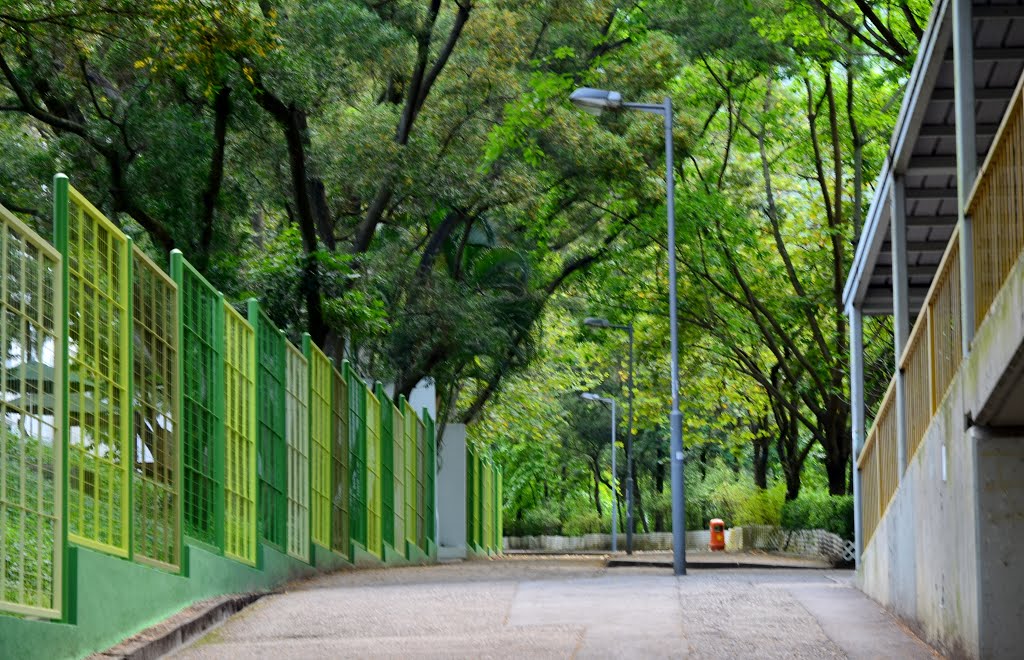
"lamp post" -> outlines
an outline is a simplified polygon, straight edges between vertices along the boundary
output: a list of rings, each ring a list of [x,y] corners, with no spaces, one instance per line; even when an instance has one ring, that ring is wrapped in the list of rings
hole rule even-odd
[[[626,454],[626,553],[631,555],[633,550],[634,516],[633,454],[632,449],[633,408],[634,394],[634,330],[632,322],[624,325],[610,323],[607,319],[589,317],[584,320],[584,324],[591,327],[623,330],[628,333],[629,349],[629,378],[627,435],[625,448]]]
[[[616,422],[617,418],[616,409],[616,400],[612,397],[602,397],[596,394],[590,393],[582,393],[581,398],[590,401],[596,401],[610,404],[612,421],[611,426],[611,493],[612,497],[611,516],[611,548],[612,552],[617,552],[617,507],[616,484],[616,450],[615,446],[616,434]]]
[[[671,99],[667,96],[661,104],[626,103],[619,92],[580,87],[570,95],[570,100],[584,111],[593,114],[599,114],[604,111],[636,110],[659,115],[663,118],[666,156],[667,225],[669,260],[669,285],[671,368],[670,452],[671,462],[672,518],[675,575],[686,575],[685,540],[685,503],[683,465],[682,424],[682,414],[679,409],[679,373],[677,307],[677,277],[676,273],[674,199],[673,132],[673,117]]]

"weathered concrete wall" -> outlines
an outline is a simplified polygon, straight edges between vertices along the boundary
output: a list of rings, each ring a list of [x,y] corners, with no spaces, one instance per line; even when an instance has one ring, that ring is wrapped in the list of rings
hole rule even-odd
[[[441,443],[438,465],[439,469],[436,488],[437,498],[439,553],[440,559],[466,557],[466,427],[462,424],[449,423],[445,427],[444,437]]]
[[[995,437],[983,432],[975,432],[978,480],[980,487],[978,499],[978,546],[980,554],[979,595],[980,604],[979,621],[980,658],[1000,658],[1021,657],[1024,651],[1024,564],[1021,560],[1021,549],[1024,545],[1024,436]]]
[[[1024,349],[1024,261],[1019,261],[976,335],[970,353],[962,365],[902,478],[897,492],[862,556],[858,576],[863,590],[912,625],[931,643],[953,656],[980,657],[1020,657],[1024,642],[1024,612],[1020,595],[1024,590],[1024,567],[1021,560],[1024,543],[1024,480],[1020,475],[1024,454],[1024,438],[1001,437],[999,427],[1024,423]]]

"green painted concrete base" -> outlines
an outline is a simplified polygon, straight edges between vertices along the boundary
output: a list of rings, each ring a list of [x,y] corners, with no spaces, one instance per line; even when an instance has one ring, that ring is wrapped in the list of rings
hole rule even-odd
[[[261,547],[262,571],[228,559],[196,546],[186,545],[183,575],[176,575],[79,547],[69,548],[69,562],[76,567],[78,602],[71,613],[72,624],[0,616],[0,658],[53,660],[80,657],[109,648],[125,638],[162,620],[197,601],[224,594],[264,591],[290,580],[348,566],[341,558],[321,548],[314,548],[316,569],[267,546]]]
[[[361,544],[353,543],[353,563],[356,567],[363,568],[369,568],[382,567],[384,563],[382,559],[365,549]]]
[[[409,561],[404,555],[389,544],[385,542],[384,545],[384,561],[387,566],[406,566],[410,565]]]
[[[419,548],[412,544],[407,542],[408,559],[410,564],[421,565],[431,563],[431,558]]]

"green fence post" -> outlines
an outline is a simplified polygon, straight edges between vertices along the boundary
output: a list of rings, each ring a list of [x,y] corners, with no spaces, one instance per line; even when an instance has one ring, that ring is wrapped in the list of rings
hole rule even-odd
[[[61,424],[59,490],[59,506],[61,511],[60,538],[54,540],[55,547],[60,544],[60,601],[53,604],[61,609],[61,621],[70,624],[77,624],[77,571],[68,540],[69,441],[70,437],[68,407],[69,403],[68,388],[65,384],[55,394],[60,398],[62,415]],[[54,196],[53,219],[55,246],[62,256],[57,295],[60,301],[60,315],[57,321],[61,326],[59,351],[55,358],[65,382],[69,377],[69,320],[68,297],[69,288],[68,243],[69,181],[66,175],[58,172],[53,179]]]

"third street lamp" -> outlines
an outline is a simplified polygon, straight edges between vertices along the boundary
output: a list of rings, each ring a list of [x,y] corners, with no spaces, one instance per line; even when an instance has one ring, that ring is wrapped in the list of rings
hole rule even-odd
[[[612,552],[617,552],[617,507],[616,484],[616,450],[615,446],[616,434],[616,400],[612,397],[603,397],[593,393],[583,393],[579,396],[586,400],[607,403],[611,405],[611,493],[612,497],[611,514],[611,548]]]
[[[633,456],[632,447],[633,410],[634,392],[634,330],[632,322],[625,325],[611,323],[606,319],[589,317],[584,320],[584,324],[591,327],[623,330],[628,333],[629,349],[629,376],[627,432],[625,449],[626,457],[626,554],[632,554],[633,548],[634,518]]]

